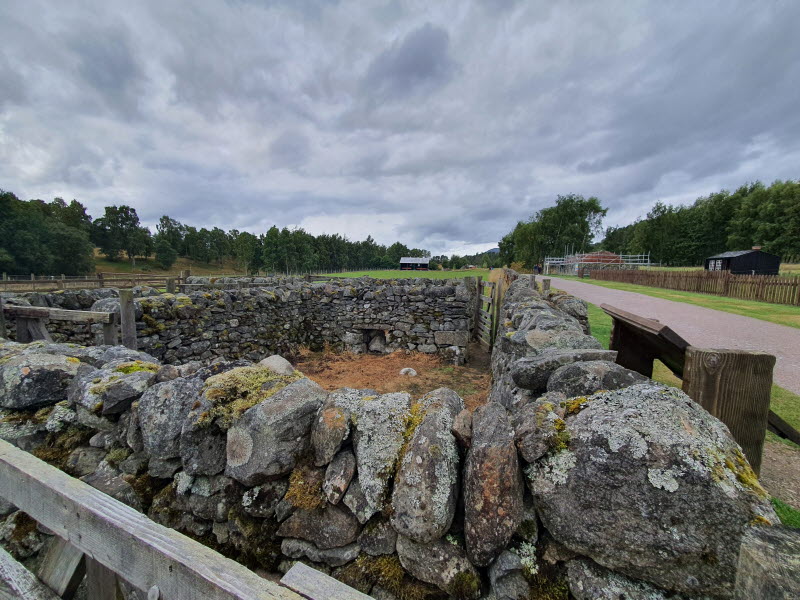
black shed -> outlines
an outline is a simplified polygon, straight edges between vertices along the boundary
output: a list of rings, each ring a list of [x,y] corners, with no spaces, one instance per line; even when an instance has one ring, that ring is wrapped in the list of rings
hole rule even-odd
[[[400,270],[428,270],[429,268],[430,258],[412,257],[400,257]]]
[[[729,271],[734,274],[778,275],[781,261],[779,256],[761,251],[759,247],[750,250],[734,251],[725,252],[705,259],[705,271]]]

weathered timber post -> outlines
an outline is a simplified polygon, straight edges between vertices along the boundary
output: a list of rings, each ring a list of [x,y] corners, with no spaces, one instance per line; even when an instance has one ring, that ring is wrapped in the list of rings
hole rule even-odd
[[[33,281],[35,281],[36,278],[34,273],[31,273],[30,279]]]
[[[133,293],[132,289],[119,289],[120,311],[120,318],[122,345],[130,349],[134,350],[138,349],[136,334],[135,307],[133,301]]]
[[[39,340],[51,342],[53,341],[45,326],[44,319],[38,318],[28,318],[18,316],[16,320],[16,341],[19,343],[28,343]]]
[[[760,472],[763,446],[766,433],[774,365],[777,357],[765,353],[740,350],[718,350],[697,348],[689,346],[686,351],[682,388],[690,397],[727,425],[735,440],[741,445],[745,455],[756,474]]]
[[[112,313],[111,322],[103,324],[103,345],[119,345],[119,324],[120,322],[119,317],[116,313]]]
[[[0,339],[7,338],[7,331],[4,312],[4,300],[0,294]]]
[[[800,580],[797,576],[797,566],[800,561],[800,530],[787,527],[775,526],[773,527],[748,527],[743,538],[739,555],[734,595],[734,600],[783,600],[789,598],[800,598]]]
[[[121,595],[119,594],[117,577],[115,573],[96,560],[87,556],[85,557],[86,567],[86,576],[87,598],[99,600],[117,600]]]
[[[542,281],[542,289],[543,293],[544,293],[550,290],[551,279],[545,277]]]
[[[531,288],[533,291],[537,291],[536,274],[532,272],[531,277]]]
[[[176,286],[175,279],[173,278],[168,278],[166,281],[166,289],[167,293],[169,293],[174,294],[176,290]]]

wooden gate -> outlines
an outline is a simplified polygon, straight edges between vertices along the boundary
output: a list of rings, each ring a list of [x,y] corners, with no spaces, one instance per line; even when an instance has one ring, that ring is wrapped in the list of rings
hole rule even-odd
[[[480,343],[489,349],[493,346],[496,329],[495,324],[495,304],[494,291],[497,284],[483,281],[479,283],[479,300],[478,320],[477,324],[478,338]]]

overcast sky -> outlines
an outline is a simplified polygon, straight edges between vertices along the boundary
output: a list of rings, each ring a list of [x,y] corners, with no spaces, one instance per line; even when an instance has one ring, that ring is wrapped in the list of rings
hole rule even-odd
[[[655,201],[682,202],[758,179],[765,181],[800,178],[800,5],[799,1],[699,2],[519,2],[496,0],[443,2],[201,1],[52,2],[2,0],[0,10],[0,187],[25,199],[78,198],[98,217],[107,204],[130,204],[150,227],[164,213],[190,225],[263,232],[273,224],[363,239],[368,233],[384,244],[398,240],[439,253],[490,249],[516,222],[553,203],[558,194],[596,195],[610,211],[604,225],[626,224],[647,212]]]

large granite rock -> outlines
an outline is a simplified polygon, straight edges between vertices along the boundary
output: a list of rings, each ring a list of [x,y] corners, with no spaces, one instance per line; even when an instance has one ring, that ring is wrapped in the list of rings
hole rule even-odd
[[[426,395],[422,402],[429,405],[408,444],[395,480],[392,501],[393,513],[390,521],[397,532],[419,543],[427,543],[439,538],[447,532],[453,520],[458,494],[460,463],[457,441],[451,432],[454,418],[465,408],[462,400],[452,389],[440,388]]]
[[[105,415],[122,413],[128,410],[133,402],[140,398],[147,389],[153,385],[160,366],[155,363],[146,363],[141,361],[123,362],[112,361],[100,369],[92,369],[88,367],[80,367],[78,374],[69,386],[68,397],[70,404],[82,406],[88,410]]]
[[[800,528],[776,526],[766,527],[750,528],[743,540],[739,556],[735,596],[735,600],[748,600],[752,598],[763,600],[787,600],[800,597]]]
[[[575,362],[588,361],[616,361],[617,352],[597,349],[589,349],[587,350],[569,350],[539,354],[535,356],[518,359],[511,366],[511,376],[516,386],[535,392],[544,392],[547,388],[547,383],[553,373],[561,367]]]
[[[526,471],[543,525],[559,543],[611,570],[671,591],[694,595],[732,596],[740,540],[753,522],[778,522],[765,493],[725,426],[679,390],[650,383],[596,394],[580,405],[581,411],[566,415],[568,448],[546,454]]]
[[[328,393],[315,383],[305,378],[291,383],[266,400],[247,410],[242,416],[227,432],[227,459],[226,474],[246,485],[256,485],[277,476],[287,474],[296,466],[298,461],[309,449],[309,437],[314,417]]]
[[[357,464],[358,480],[365,499],[369,507],[375,512],[382,510],[385,504],[389,482],[393,475],[400,450],[404,442],[404,434],[410,413],[411,398],[407,393],[393,393],[374,396],[365,396],[358,394],[353,390],[346,390],[344,394],[335,392],[330,395],[335,405],[348,410],[354,423],[353,441]]]
[[[514,441],[514,434],[507,412],[500,404],[491,402],[473,412],[473,430],[472,445],[467,455],[464,477],[465,523],[464,528],[467,554],[471,562],[478,566],[488,566],[507,545],[520,524],[523,514],[523,482]]]
[[[601,390],[614,390],[649,381],[647,377],[614,363],[603,360],[592,360],[569,364],[557,369],[548,380],[547,390],[564,393],[568,397],[585,396]]]
[[[172,459],[180,456],[179,439],[183,424],[193,405],[199,400],[204,384],[199,378],[191,378],[181,378],[157,384],[151,387],[142,395],[137,408],[139,425],[144,449],[151,457],[161,459]]]
[[[29,410],[51,405],[66,400],[68,386],[77,373],[80,360],[62,355],[30,353],[32,354],[10,354],[0,364],[0,407],[16,410]]]
[[[427,544],[420,544],[403,536],[398,536],[397,545],[397,554],[404,569],[419,580],[432,584],[447,593],[458,598],[472,599],[480,597],[480,579],[477,571],[468,559],[462,547],[441,539]]]
[[[529,463],[534,462],[551,450],[566,447],[568,436],[564,419],[566,408],[561,404],[567,400],[563,395],[552,394],[517,408],[513,415],[513,420],[516,444],[523,459]]]

